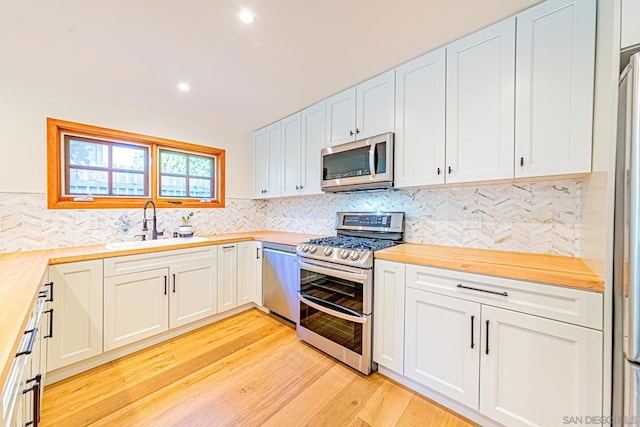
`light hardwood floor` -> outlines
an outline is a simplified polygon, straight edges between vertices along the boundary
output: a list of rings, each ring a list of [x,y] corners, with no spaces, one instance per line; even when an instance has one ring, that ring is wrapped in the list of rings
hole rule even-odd
[[[45,388],[41,421],[43,426],[187,426],[242,425],[290,426],[307,425],[349,426],[468,426],[473,424],[450,411],[400,386],[378,374],[364,376],[340,364],[297,339],[294,330],[258,310],[253,309],[161,344],[143,350]]]

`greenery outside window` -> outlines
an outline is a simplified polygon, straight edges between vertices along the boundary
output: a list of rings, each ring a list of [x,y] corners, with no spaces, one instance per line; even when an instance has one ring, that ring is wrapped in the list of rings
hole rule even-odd
[[[48,208],[71,208],[80,209],[103,208],[128,208],[141,207],[146,200],[154,200],[158,207],[194,207],[201,208],[224,207],[224,170],[225,150],[155,137],[48,118],[47,122],[48,158]]]

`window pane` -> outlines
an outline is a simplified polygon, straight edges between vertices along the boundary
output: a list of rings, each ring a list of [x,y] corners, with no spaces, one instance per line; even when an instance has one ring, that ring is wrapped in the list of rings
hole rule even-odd
[[[181,174],[186,176],[186,164],[187,156],[183,154],[172,152],[164,151],[160,151],[160,168],[162,173]]]
[[[136,173],[126,173],[114,172],[112,185],[113,191],[113,195],[132,196],[145,196],[145,191],[144,174]]]
[[[189,178],[189,188],[190,192],[189,197],[204,198],[213,198],[211,187],[211,180],[207,179]]]
[[[211,177],[213,169],[213,162],[211,158],[190,156],[189,159],[189,175],[194,176]]]
[[[103,144],[81,141],[70,139],[69,142],[69,156],[71,165],[101,167],[108,167],[108,146]]]
[[[120,169],[140,171],[145,171],[145,155],[146,149],[142,148],[123,146],[113,146],[113,156],[112,167],[115,169]]]
[[[165,176],[161,176],[160,190],[161,196],[166,197],[187,197],[186,184],[186,178],[181,177]]]
[[[70,169],[69,186],[69,194],[85,194],[90,193],[94,195],[104,195],[108,194],[108,173],[105,171],[101,171],[77,169]]]

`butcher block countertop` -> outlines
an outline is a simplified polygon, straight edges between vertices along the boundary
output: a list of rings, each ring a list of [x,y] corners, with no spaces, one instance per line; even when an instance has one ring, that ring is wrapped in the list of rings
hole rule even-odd
[[[253,240],[295,245],[313,238],[322,236],[299,233],[268,231],[254,231],[252,232],[232,233],[203,236],[207,241],[189,242],[153,247],[114,250],[107,248],[105,244],[88,246],[0,254],[0,388],[4,385],[32,309],[35,296],[42,284],[41,280],[48,266],[58,264],[128,255],[162,251]]]
[[[407,243],[375,252],[375,258],[392,261],[494,276],[575,288],[588,291],[603,292],[604,288],[604,281],[588,267],[582,259],[573,257],[480,249]]]

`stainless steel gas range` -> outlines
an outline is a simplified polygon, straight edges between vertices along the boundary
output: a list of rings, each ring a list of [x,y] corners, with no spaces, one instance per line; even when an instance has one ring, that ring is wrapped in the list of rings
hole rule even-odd
[[[312,240],[298,245],[296,251],[300,273],[299,299],[300,303],[300,315],[296,330],[299,338],[365,374],[371,373],[373,285],[373,252],[403,242],[404,212],[338,212],[336,222],[337,236]]]

